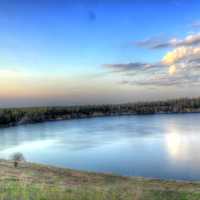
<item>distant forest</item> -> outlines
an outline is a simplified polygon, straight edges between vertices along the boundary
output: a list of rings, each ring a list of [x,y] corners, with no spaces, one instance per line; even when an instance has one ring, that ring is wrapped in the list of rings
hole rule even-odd
[[[190,99],[186,98],[170,100],[162,101],[131,103],[113,105],[96,105],[78,106],[56,107],[46,107],[24,108],[10,108],[0,109],[0,126],[11,126],[28,123],[34,123],[47,121],[51,121],[71,119],[88,118],[92,117],[105,116],[133,115],[153,114],[160,113],[181,113],[200,112],[200,98],[194,98]]]

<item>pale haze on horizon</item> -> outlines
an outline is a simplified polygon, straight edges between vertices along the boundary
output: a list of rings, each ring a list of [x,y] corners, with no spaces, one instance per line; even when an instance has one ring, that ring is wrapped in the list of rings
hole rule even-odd
[[[15,0],[11,1],[1,0],[0,6],[0,107],[43,106],[75,105],[117,103],[160,100],[183,97],[195,97],[200,96],[200,5],[200,0],[171,0],[167,1],[157,0],[128,0],[122,1],[106,0],[79,0],[69,1],[60,0],[38,1],[25,0],[19,1]]]

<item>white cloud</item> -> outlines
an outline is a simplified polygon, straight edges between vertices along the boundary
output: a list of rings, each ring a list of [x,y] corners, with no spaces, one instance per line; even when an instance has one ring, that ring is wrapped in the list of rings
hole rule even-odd
[[[173,49],[175,50],[170,51],[163,57],[162,62],[165,64],[172,64],[186,60],[191,60],[195,58],[200,58],[200,47],[179,47],[177,48]]]
[[[139,85],[160,86],[174,86],[191,85],[195,84],[196,85],[200,84],[200,34],[192,34],[194,35],[189,35],[182,39],[173,38],[167,42],[161,42],[157,40],[154,44],[152,40],[147,40],[140,43],[141,46],[145,46],[149,48],[158,48],[171,47],[172,49],[165,54],[161,60],[155,63],[147,63],[149,62],[142,63],[138,62],[119,64],[113,64],[103,65],[110,69],[114,72],[118,72],[124,77],[123,84]]]
[[[176,74],[177,68],[176,70],[176,65],[171,65],[169,68],[169,74],[172,75]]]
[[[195,46],[199,44],[200,44],[200,33],[194,33],[196,34],[191,34],[182,39],[174,38],[172,38],[168,40],[161,38],[154,38],[156,37],[151,38],[141,41],[136,42],[137,46],[149,49],[159,49],[170,48],[174,48],[186,46]]]

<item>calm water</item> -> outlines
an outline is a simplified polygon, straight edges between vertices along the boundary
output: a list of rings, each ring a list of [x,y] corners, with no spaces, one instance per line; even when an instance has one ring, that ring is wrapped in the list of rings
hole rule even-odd
[[[0,129],[0,157],[7,158],[14,152],[22,152],[28,161],[43,163],[77,169],[100,172],[105,172],[118,174],[150,177],[172,179],[200,180],[200,114],[172,114],[170,115],[127,116],[117,117],[107,117],[66,121],[51,122]]]

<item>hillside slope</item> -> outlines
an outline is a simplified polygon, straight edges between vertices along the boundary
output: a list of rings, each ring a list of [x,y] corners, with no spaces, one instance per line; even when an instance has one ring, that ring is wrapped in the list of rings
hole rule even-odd
[[[114,200],[158,200],[156,199],[164,200],[173,200],[177,199],[184,200],[195,200],[200,199],[200,183],[184,182],[153,180],[141,178],[131,178],[105,174],[82,172],[74,170],[51,167],[37,164],[27,163],[21,164],[18,168],[14,168],[13,163],[10,161],[0,160],[0,200],[6,200],[10,199],[15,200],[57,200]]]

